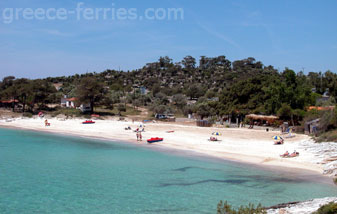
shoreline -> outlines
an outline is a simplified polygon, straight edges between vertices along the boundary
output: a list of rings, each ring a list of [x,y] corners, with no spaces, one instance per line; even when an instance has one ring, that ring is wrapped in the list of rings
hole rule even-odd
[[[277,173],[281,175],[286,174],[286,177],[296,180],[300,180],[311,181],[317,183],[322,183],[330,185],[335,185],[330,178],[314,170],[303,169],[301,168],[287,167],[279,166],[276,170],[273,165],[263,165],[255,163],[239,160],[230,159],[230,158],[216,156],[196,151],[173,148],[163,146],[163,144],[140,144],[134,141],[130,140],[123,140],[115,138],[108,138],[100,136],[90,135],[83,136],[67,132],[61,132],[48,130],[44,130],[32,128],[25,128],[17,126],[11,126],[0,124],[0,128],[15,130],[19,130],[28,131],[39,133],[50,134],[57,136],[60,134],[64,135],[66,137],[76,137],[86,139],[94,140],[96,139],[106,143],[116,142],[122,144],[126,143],[135,146],[141,146],[142,148],[149,149],[153,151],[160,152],[171,155],[177,155],[182,157],[187,158],[199,159],[205,161],[223,162],[232,163],[241,166],[249,167],[250,166],[259,169],[273,172]]]
[[[97,120],[95,125],[83,125],[79,122],[83,120],[75,119],[61,121],[54,119],[50,119],[52,127],[45,127],[42,119],[17,119],[9,123],[0,121],[0,127],[28,130],[56,134],[65,135],[110,141],[121,141],[137,145],[142,145],[146,142],[146,138],[159,136],[164,137],[164,143],[151,145],[151,149],[165,151],[170,150],[170,153],[186,155],[191,154],[197,156],[235,162],[240,164],[251,165],[275,171],[294,172],[301,170],[301,171],[328,177],[323,175],[323,167],[312,162],[313,155],[306,155],[301,151],[301,157],[292,159],[283,159],[278,156],[284,149],[291,150],[290,149],[300,150],[299,143],[309,140],[308,136],[298,135],[293,139],[289,140],[289,147],[272,145],[272,140],[267,137],[279,134],[279,132],[272,131],[268,132],[257,130],[221,128],[209,128],[167,123],[155,123],[145,124],[147,130],[143,134],[143,141],[141,144],[135,141],[135,132],[123,130],[125,126],[130,126],[134,129],[140,123],[125,122],[110,120]],[[221,143],[207,141],[209,134],[213,131],[217,131],[225,133],[222,137],[218,137],[222,139]],[[166,134],[164,130],[172,130],[176,133]],[[301,159],[302,153],[305,157]],[[285,144],[288,144],[287,138]]]

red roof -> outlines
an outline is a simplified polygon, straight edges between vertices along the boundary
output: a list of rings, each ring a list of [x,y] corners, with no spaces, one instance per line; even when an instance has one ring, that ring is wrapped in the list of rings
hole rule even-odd
[[[0,101],[2,103],[13,103],[13,102],[17,103],[20,101],[16,100],[12,100],[14,99],[10,100],[6,100]]]
[[[76,98],[71,98],[67,99],[67,101],[76,101],[78,99]]]
[[[319,107],[315,106],[311,106],[307,108],[309,109],[307,110],[313,110],[314,109],[319,111],[334,110],[335,106],[329,106]]]

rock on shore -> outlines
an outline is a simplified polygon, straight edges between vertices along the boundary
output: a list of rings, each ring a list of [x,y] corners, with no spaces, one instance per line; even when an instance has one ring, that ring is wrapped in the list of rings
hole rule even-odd
[[[323,205],[333,202],[337,203],[337,197],[328,197],[326,198],[315,199],[311,200],[302,202],[294,202],[283,204],[278,205],[267,208],[267,213],[270,214],[311,214],[311,213],[316,211]]]

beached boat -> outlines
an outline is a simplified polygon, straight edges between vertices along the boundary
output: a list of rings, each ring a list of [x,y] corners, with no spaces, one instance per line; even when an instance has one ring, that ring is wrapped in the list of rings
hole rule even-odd
[[[83,124],[94,124],[95,122],[91,120],[87,120],[83,122],[81,123]]]
[[[156,138],[151,138],[146,141],[149,143],[154,143],[163,141],[163,138],[155,137]]]

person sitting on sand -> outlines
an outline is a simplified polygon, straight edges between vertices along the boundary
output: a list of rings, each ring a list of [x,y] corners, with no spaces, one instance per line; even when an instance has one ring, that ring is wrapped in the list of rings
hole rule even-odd
[[[45,126],[50,126],[50,122],[49,124],[47,118],[45,121]]]
[[[289,152],[287,151],[283,154],[279,156],[284,157],[288,157],[289,156]]]
[[[210,137],[210,141],[217,141],[217,138],[215,137]]]
[[[273,144],[277,145],[280,145],[284,143],[284,139],[281,139]]]
[[[298,151],[297,153],[296,150],[294,150],[294,151],[291,155],[290,153],[290,157],[295,157],[299,155]]]

